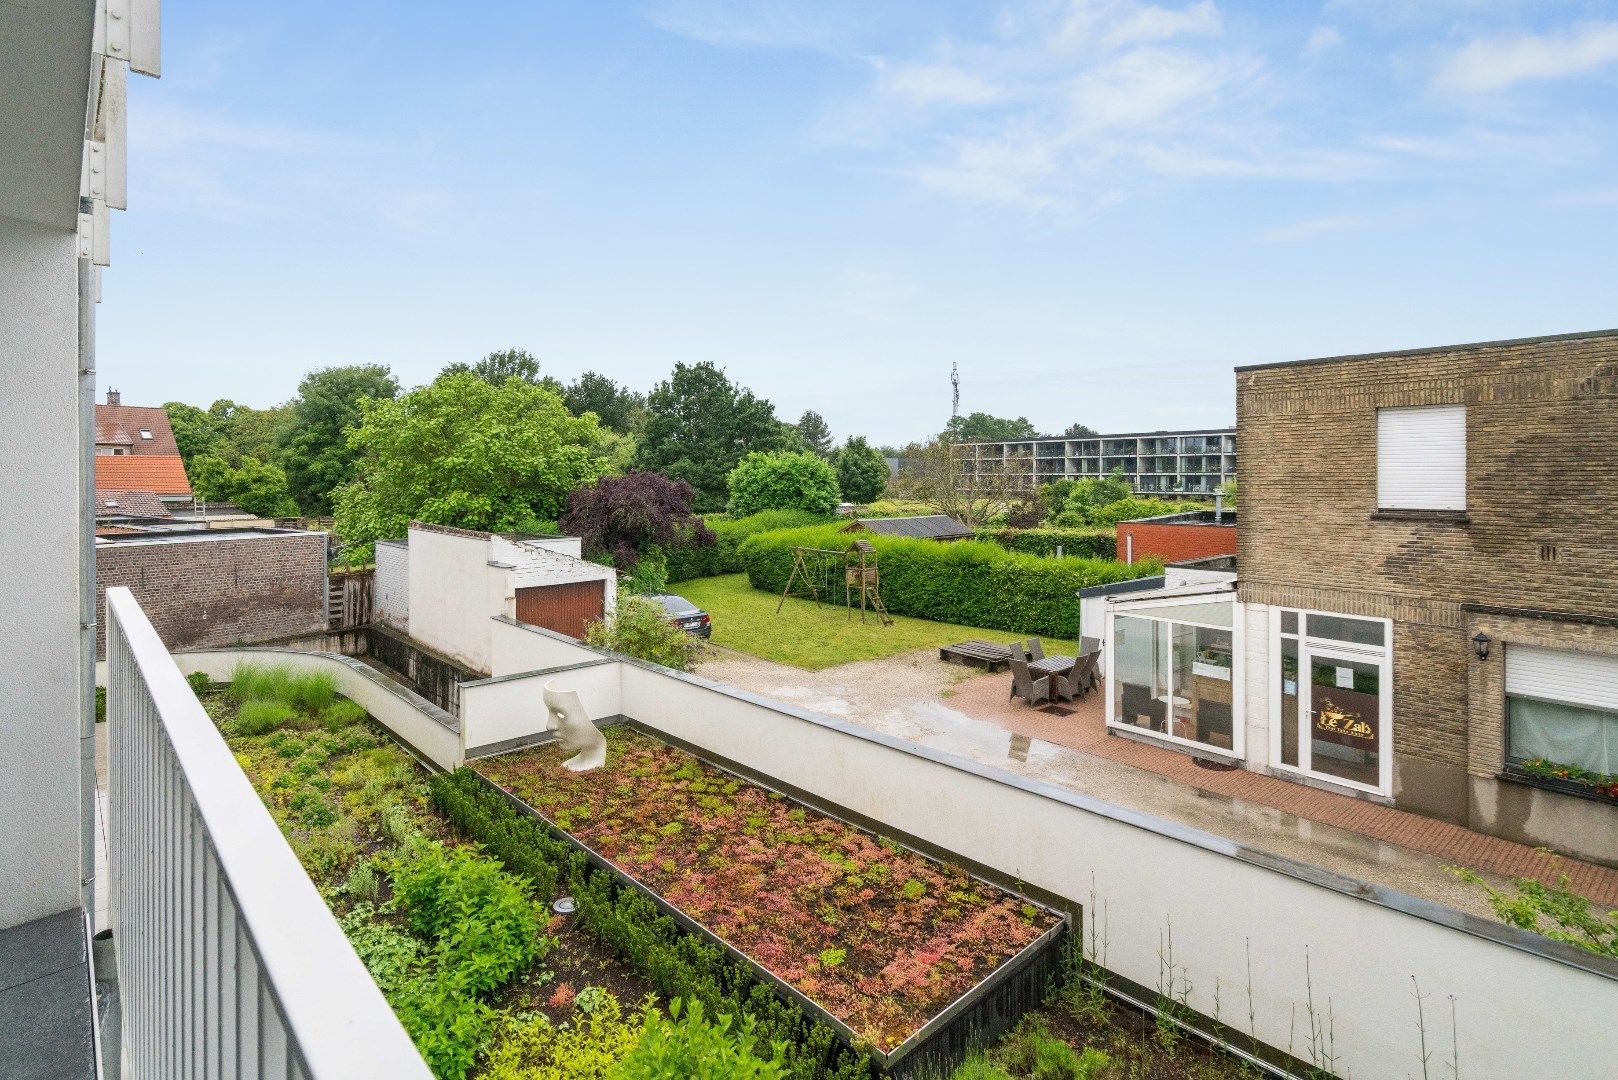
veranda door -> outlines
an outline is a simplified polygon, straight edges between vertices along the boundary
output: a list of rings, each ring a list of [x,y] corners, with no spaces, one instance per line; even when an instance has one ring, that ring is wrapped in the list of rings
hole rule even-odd
[[[1299,665],[1296,755],[1299,771],[1326,781],[1384,794],[1391,792],[1391,688],[1385,657],[1347,649],[1329,647],[1305,640]]]

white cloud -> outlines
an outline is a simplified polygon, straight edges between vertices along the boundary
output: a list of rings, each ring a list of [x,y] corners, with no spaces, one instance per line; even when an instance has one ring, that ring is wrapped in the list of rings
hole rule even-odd
[[[1314,29],[1305,45],[1305,53],[1309,55],[1318,55],[1341,46],[1344,42],[1343,36],[1339,30],[1329,25],[1320,25]]]
[[[1058,48],[1067,49],[1095,46],[1115,48],[1135,44],[1166,41],[1181,36],[1218,36],[1223,30],[1223,17],[1213,0],[1202,0],[1183,8],[1169,8],[1127,0],[1070,0],[1052,39]]]
[[[892,96],[923,104],[979,105],[992,101],[1001,96],[1003,91],[996,83],[981,75],[948,63],[909,63],[887,64],[878,60],[882,90]]]
[[[804,4],[789,0],[657,0],[645,10],[646,17],[655,25],[669,32],[708,44],[726,46],[820,49],[832,46],[839,38],[850,14],[845,3]]]
[[[1435,75],[1435,85],[1442,90],[1464,93],[1486,92],[1503,89],[1521,82],[1554,80],[1584,75],[1618,61],[1618,21],[1585,23],[1556,32],[1476,39],[1452,54]]]
[[[1333,215],[1314,218],[1275,228],[1262,234],[1261,239],[1271,243],[1295,243],[1309,240],[1322,236],[1353,230],[1363,224],[1363,218],[1351,215]]]

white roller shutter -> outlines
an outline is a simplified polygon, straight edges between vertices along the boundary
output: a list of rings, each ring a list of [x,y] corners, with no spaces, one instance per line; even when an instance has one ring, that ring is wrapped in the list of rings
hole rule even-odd
[[[1378,507],[1384,509],[1464,510],[1466,506],[1466,447],[1464,406],[1378,409]]]
[[[1506,644],[1506,689],[1508,694],[1553,701],[1600,710],[1618,712],[1618,657],[1513,644]]]

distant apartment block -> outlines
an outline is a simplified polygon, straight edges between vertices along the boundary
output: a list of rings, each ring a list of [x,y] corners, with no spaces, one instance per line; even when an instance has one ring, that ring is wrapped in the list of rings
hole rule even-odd
[[[1210,495],[1236,476],[1235,428],[1100,435],[1092,438],[1053,437],[1011,441],[962,443],[953,448],[965,474],[971,478],[1005,472],[1011,476],[1016,486],[1030,493],[1040,485],[1057,480],[1104,476],[1120,470],[1137,493],[1152,495]]]

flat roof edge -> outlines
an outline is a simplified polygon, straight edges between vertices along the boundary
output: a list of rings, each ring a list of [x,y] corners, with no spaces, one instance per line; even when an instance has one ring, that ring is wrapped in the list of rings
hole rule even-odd
[[[1546,344],[1618,337],[1618,328],[1601,330],[1503,339],[1436,346],[1428,346],[1405,349],[1334,355],[1286,361],[1278,361],[1238,366],[1234,369],[1237,373],[1285,367],[1379,359],[1390,359],[1526,345]]]

